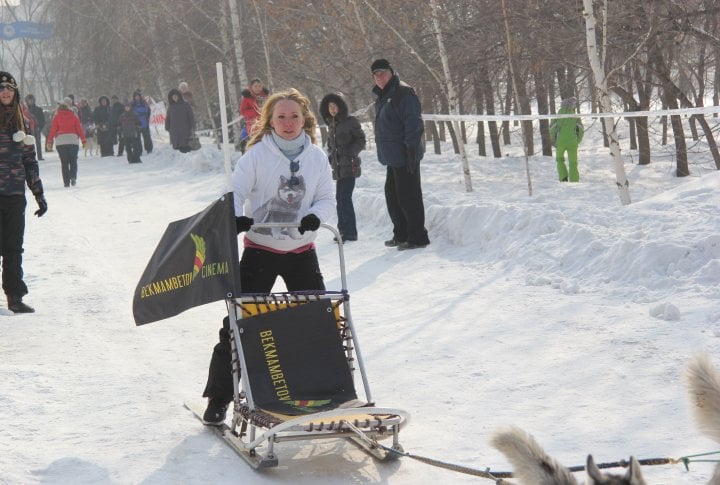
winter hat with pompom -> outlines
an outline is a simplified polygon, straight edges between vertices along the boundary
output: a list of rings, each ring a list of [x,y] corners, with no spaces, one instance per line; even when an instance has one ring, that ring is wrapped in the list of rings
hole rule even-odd
[[[17,130],[13,134],[13,141],[18,142],[22,142],[28,145],[35,145],[35,140],[34,136],[26,134],[25,129],[25,121],[20,104],[20,95],[17,83],[14,77],[8,72],[0,71],[0,86],[8,86],[14,90],[14,94],[13,101],[11,106],[12,110],[12,114],[10,118],[11,126]]]
[[[9,73],[4,71],[0,71],[0,85],[4,84],[9,86],[14,90],[17,92],[18,88],[17,83],[14,77]]]

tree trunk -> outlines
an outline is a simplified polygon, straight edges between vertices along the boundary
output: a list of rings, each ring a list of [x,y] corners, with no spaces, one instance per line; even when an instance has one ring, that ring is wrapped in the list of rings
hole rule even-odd
[[[458,138],[456,128],[459,126],[457,122],[446,121],[445,123],[447,127],[448,132],[449,132],[455,155],[460,153],[460,145],[462,145],[458,143]],[[467,190],[468,192],[473,190]]]
[[[638,165],[646,165],[650,163],[650,155],[648,131],[648,124],[647,117],[627,117],[628,122],[632,122],[632,126],[638,129],[634,132],[637,136],[639,148],[640,147]],[[617,86],[612,90],[622,98],[628,112],[637,111],[642,111],[640,103],[633,98],[633,95],[620,86]]]
[[[720,47],[715,47],[715,67],[714,72],[713,95],[713,103],[716,107],[720,105]],[[713,117],[718,117],[718,113],[714,113]]]
[[[438,51],[442,64],[445,81],[445,87],[447,91],[449,108],[448,112],[456,115],[460,115],[460,110],[457,96],[449,65],[448,55],[446,51],[439,19],[439,9],[436,0],[430,0],[430,6],[434,36],[438,47]],[[464,142],[464,137],[458,122],[453,122],[451,127],[451,132],[457,153],[460,153],[466,192],[473,192],[469,163]]]
[[[476,111],[479,115],[483,113],[483,94],[478,77],[477,74],[473,77],[474,84],[473,88]],[[478,120],[477,125],[477,131],[476,142],[478,145],[478,155],[485,157],[486,155],[485,132],[484,126],[484,122]]]
[[[485,130],[484,123],[480,121],[481,122],[477,122],[477,135],[476,139],[478,146],[478,153],[480,156],[487,157],[485,138]]]
[[[237,95],[243,88],[249,84],[244,56],[243,46],[241,36],[242,28],[240,20],[241,16],[240,12],[240,8],[238,0],[227,0],[227,5],[229,10],[230,26],[230,35],[234,65],[231,72],[235,73],[233,81],[239,83],[235,90],[235,100],[237,100]]]
[[[668,138],[668,118],[665,114],[661,118],[661,145],[666,147]],[[663,101],[662,105],[662,109],[664,110],[668,109],[666,104]],[[662,93],[659,93],[661,96],[662,98]]]
[[[638,146],[636,128],[636,118],[627,118],[628,128],[629,128],[630,150],[637,150]],[[629,62],[625,68],[625,72],[627,80],[627,84],[625,88],[630,98],[634,101],[633,92],[632,71],[632,67]],[[625,109],[627,111],[633,110],[633,106],[628,101],[624,99]]]
[[[697,122],[702,127],[710,151],[716,166],[716,168],[720,170],[720,155],[713,131],[705,118],[703,114],[695,114],[690,117],[691,122]],[[692,108],[693,105],[690,99],[680,90],[676,90],[676,95],[677,94],[682,106],[688,108]],[[698,101],[698,107],[702,106],[702,102]]]
[[[511,81],[506,84],[505,101],[503,109],[503,115],[511,115],[512,97],[511,78],[508,73],[508,81]],[[511,145],[510,130],[510,126],[509,121],[503,121],[502,123],[503,145]]]
[[[646,66],[645,71],[645,75],[641,77],[639,63],[635,62],[633,68],[635,76],[639,102],[638,108],[642,111],[649,110],[652,92],[654,88],[651,70]],[[648,165],[651,161],[651,154],[649,132],[648,117],[636,118],[636,123],[638,139],[639,159],[638,163],[641,165]]]
[[[227,91],[226,103],[230,109],[229,119],[232,120],[240,116],[238,97],[243,87],[248,84],[241,37],[240,14],[239,7],[236,0],[228,0],[222,4],[222,10],[226,13],[224,21],[220,22],[223,33],[222,37],[225,50],[229,58],[228,67],[229,74],[224,81]],[[236,151],[240,148],[239,124],[229,127],[228,135],[235,146]]]
[[[514,47],[509,26],[508,15],[505,0],[501,0],[506,40],[506,48],[511,79],[513,80],[512,86],[515,96],[516,103],[518,107],[523,106],[523,97],[527,98],[525,87],[523,81],[522,89],[518,82],[519,77],[515,68],[515,60],[513,56]],[[525,140],[524,145],[524,156],[528,190],[528,195],[532,197],[532,182],[529,165],[529,154],[533,152],[532,127],[532,121],[527,122],[523,121],[523,126],[522,131]],[[530,114],[529,101],[527,99],[527,113]],[[528,131],[528,122],[529,124],[529,134]]]
[[[593,0],[583,0],[586,32],[586,37],[588,56],[592,70],[595,84],[599,94],[602,111],[609,113],[613,110],[609,94],[606,75],[597,47],[595,28],[596,24],[593,6]],[[626,176],[617,136],[615,129],[614,122],[611,118],[602,118],[603,124],[608,134],[609,142],[616,175],[616,184],[619,190],[620,201],[624,206],[631,203],[629,188],[629,183]]]
[[[203,98],[205,101],[205,105],[207,112],[207,114],[213,130],[216,130],[217,128],[214,117],[212,115],[212,111],[210,103],[210,93],[206,84],[205,77],[203,71],[200,67],[200,63],[197,57],[196,49],[191,41],[190,46],[195,65],[197,69],[201,85],[201,90],[203,94]]]
[[[562,66],[556,70],[556,74],[558,81],[558,85],[561,99],[566,99],[575,95],[575,83],[574,72],[567,66]]]
[[[678,100],[679,90],[672,81],[670,77],[670,70],[664,59],[659,45],[655,42],[650,48],[648,52],[648,61],[659,78],[661,83],[663,104],[670,109],[679,109]],[[670,122],[673,129],[673,135],[675,144],[676,162],[676,176],[681,177],[690,175],[687,154],[687,149],[682,121],[680,115],[671,115]]]
[[[429,121],[428,124],[433,141],[434,145],[434,153],[439,155],[441,152],[441,145],[439,136],[437,128],[437,123],[433,121]]]
[[[489,115],[495,115],[494,95],[492,85],[489,79],[487,65],[483,65],[478,69],[477,74],[479,76],[481,88],[483,92],[483,96],[485,103],[485,112]],[[493,152],[493,156],[496,158],[501,158],[500,135],[497,122],[493,121],[489,121],[488,126]]]
[[[265,22],[258,6],[256,0],[252,0],[253,5],[256,13],[258,23],[260,30],[260,34],[266,66],[267,84],[270,91],[274,91],[274,87],[272,71],[270,60],[270,49],[268,43],[266,32]]]
[[[542,63],[537,61],[532,64],[539,67],[533,72],[533,77],[535,81],[535,87],[538,110],[538,114],[548,114],[549,110],[548,101],[548,95],[546,87],[544,70],[542,68]],[[539,122],[539,128],[541,137],[542,153],[545,156],[552,156],[553,154],[552,145],[549,132],[549,121],[545,119],[541,119]]]

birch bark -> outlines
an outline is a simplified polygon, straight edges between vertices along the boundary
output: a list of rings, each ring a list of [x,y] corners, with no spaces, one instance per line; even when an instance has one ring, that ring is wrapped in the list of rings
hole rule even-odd
[[[448,112],[459,116],[460,112],[457,95],[450,71],[447,52],[445,48],[438,12],[439,8],[436,0],[430,0],[431,13],[433,28],[433,32],[438,46],[438,50],[442,65],[445,81],[445,87],[448,100]],[[469,165],[465,145],[461,136],[460,123],[453,121],[452,123],[457,139],[457,143],[462,163],[466,192],[471,192],[473,191]]]
[[[608,113],[613,111],[608,88],[608,82],[598,49],[596,34],[596,20],[593,8],[593,0],[583,0],[588,56],[595,82],[595,86],[599,94],[599,100],[602,111]],[[618,188],[620,200],[623,205],[627,205],[631,203],[629,188],[629,183],[626,176],[617,135],[613,118],[602,118],[602,122],[609,140],[609,146],[614,166],[616,177],[616,184]]]

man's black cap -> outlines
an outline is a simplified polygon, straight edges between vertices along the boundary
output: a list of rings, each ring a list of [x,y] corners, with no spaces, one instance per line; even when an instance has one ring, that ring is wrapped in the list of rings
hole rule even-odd
[[[385,59],[377,59],[372,63],[371,68],[371,72],[373,73],[377,70],[388,70],[394,73],[394,72],[389,62]]]

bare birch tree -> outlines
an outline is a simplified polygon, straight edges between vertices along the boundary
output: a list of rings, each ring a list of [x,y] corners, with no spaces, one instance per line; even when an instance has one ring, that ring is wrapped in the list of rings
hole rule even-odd
[[[243,87],[248,83],[243,43],[241,37],[241,26],[240,22],[241,16],[240,6],[238,4],[238,0],[228,0],[222,4],[223,11],[229,13],[221,24],[223,30],[222,35],[223,41],[229,43],[231,48],[225,50],[228,54],[226,66],[230,75],[225,77],[225,83],[227,87],[227,98],[233,111],[239,115],[239,97]],[[239,129],[232,129],[236,144],[240,143]]]
[[[448,102],[448,112],[459,115],[460,111],[456,92],[449,65],[447,51],[446,53],[439,17],[439,8],[436,0],[430,0],[431,15],[434,34],[438,46],[438,50],[443,69]],[[462,137],[459,137],[460,131],[460,122],[454,121],[453,125],[455,133],[458,134],[458,147],[460,153],[466,193],[473,191],[469,164],[465,147]]]
[[[583,0],[586,31],[586,37],[588,56],[592,70],[596,88],[599,94],[600,105],[603,112],[608,113],[612,112],[612,106],[604,63],[600,55],[597,44],[596,21],[594,10],[593,0]],[[609,145],[616,175],[616,182],[619,192],[619,196],[622,204],[627,205],[631,203],[629,188],[629,182],[626,175],[615,126],[614,119],[609,117],[603,117],[602,122],[609,139]]]

